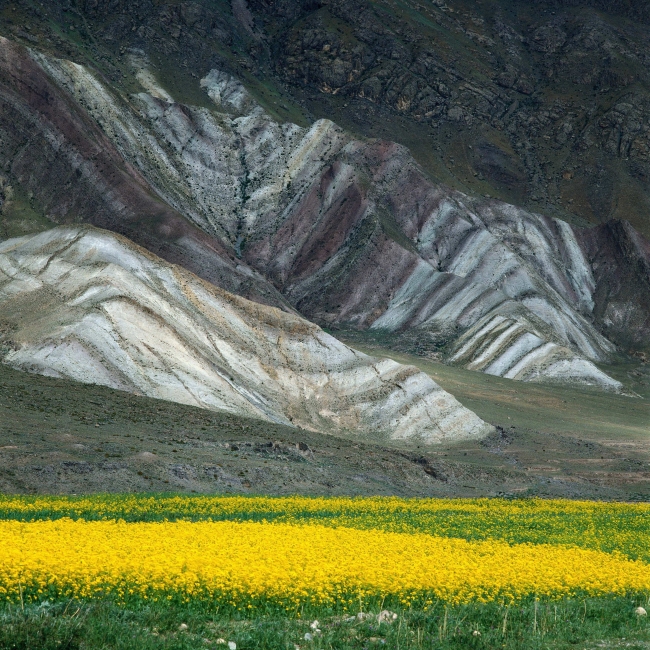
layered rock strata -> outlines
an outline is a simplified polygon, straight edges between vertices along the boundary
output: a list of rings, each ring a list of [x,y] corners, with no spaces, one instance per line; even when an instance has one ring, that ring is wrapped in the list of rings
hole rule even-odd
[[[0,161],[10,180],[18,184],[53,224],[82,221],[120,233],[168,260],[182,265],[207,280],[232,291],[247,295],[263,303],[290,306],[273,287],[251,269],[240,264],[230,247],[195,225],[161,198],[137,166],[127,161],[113,143],[115,132],[109,128],[104,131],[91,116],[96,106],[109,113],[108,128],[111,119],[128,121],[128,102],[110,115],[113,92],[79,65],[69,62],[60,62],[61,66],[69,67],[89,85],[86,98],[70,96],[45,69],[46,58],[0,36]],[[142,146],[147,146],[146,135],[136,130],[134,137],[143,137]],[[165,164],[165,157],[159,157],[156,164]]]
[[[377,360],[351,349],[302,318],[238,297],[203,281],[183,268],[166,263],[118,235],[87,227],[60,227],[38,235],[8,240],[0,244],[0,328],[3,361],[18,369],[98,384],[158,398],[325,432],[351,432],[379,439],[409,439],[429,443],[482,436],[492,429],[419,370],[388,360]]]
[[[331,117],[358,133],[397,140],[409,147],[430,173],[464,192],[495,195],[508,202],[587,223],[624,218],[649,236],[650,121],[649,6],[645,0],[561,0],[470,2],[463,0],[407,1],[396,4],[393,0],[284,0],[190,1],[91,0],[75,5],[47,0],[36,4],[23,0],[13,3],[0,23],[1,33],[77,61],[91,61],[113,80],[124,78],[123,55],[129,47],[141,48],[162,64],[167,76],[203,76],[214,66],[246,78],[263,102],[279,115]]]
[[[327,326],[387,331],[394,340],[417,341],[417,349],[465,367],[515,379],[578,382],[615,390],[621,386],[594,365],[611,359],[617,345],[643,347],[650,324],[650,246],[626,223],[585,230],[493,200],[480,200],[432,183],[403,146],[388,142],[356,140],[333,123],[323,119],[306,128],[272,120],[236,79],[215,69],[199,81],[213,108],[180,105],[160,84],[140,54],[131,58],[143,91],[127,97],[111,90],[84,66],[21,50],[5,42],[5,67],[23,65],[92,125],[90,132],[133,172],[132,184],[149,188],[150,197],[182,231],[180,235],[166,225],[170,219],[140,208],[147,218],[134,217],[125,188],[112,186],[110,196],[120,196],[119,207],[102,202],[101,218],[79,203],[66,204],[67,213],[49,213],[59,220],[73,215],[126,234],[168,260],[182,264],[213,283],[253,299],[296,311]],[[76,175],[94,198],[116,173],[101,176],[94,160],[60,128],[55,136],[75,154],[67,157],[71,186]],[[65,202],[64,190],[39,185],[39,173],[21,173],[21,159],[37,156],[28,141],[20,156],[5,155],[8,164],[44,200]],[[45,109],[12,87],[16,115],[27,102],[34,115]],[[39,143],[53,150],[52,158],[62,167],[60,150],[42,137]],[[47,127],[58,122],[48,116]]]

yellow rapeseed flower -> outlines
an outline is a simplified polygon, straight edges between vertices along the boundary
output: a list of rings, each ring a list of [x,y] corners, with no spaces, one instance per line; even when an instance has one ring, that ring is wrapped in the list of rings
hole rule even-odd
[[[263,602],[332,604],[362,598],[393,596],[405,603],[430,603],[433,598],[452,603],[498,600],[510,601],[530,595],[556,597],[580,593],[592,596],[650,591],[650,565],[600,551],[543,544],[511,544],[499,540],[471,541],[433,536],[422,533],[401,533],[307,524],[236,522],[173,522],[127,523],[120,521],[87,521],[66,518],[28,522],[0,521],[0,598],[15,600],[19,598],[69,597],[90,598],[111,595],[122,601],[134,598],[161,600],[175,598],[237,604],[243,608]]]
[[[525,542],[575,546],[610,552],[618,551],[633,559],[650,560],[650,503],[637,504],[531,499],[510,501],[501,499],[405,499],[394,497],[351,498],[343,497],[152,496],[132,495],[101,495],[78,497],[52,496],[0,496],[0,519],[31,519],[69,517],[87,519],[125,519],[131,521],[177,520],[185,518],[194,520],[271,521],[278,523],[316,523],[329,526],[404,532],[423,532],[437,536],[481,540],[495,539],[515,543]]]

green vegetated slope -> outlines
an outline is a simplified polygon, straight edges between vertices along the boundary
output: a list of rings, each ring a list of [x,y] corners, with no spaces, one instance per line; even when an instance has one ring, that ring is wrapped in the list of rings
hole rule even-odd
[[[37,203],[33,196],[25,193],[21,186],[16,184],[12,185],[7,177],[0,174],[0,240],[41,232],[56,225],[45,217],[42,208]]]

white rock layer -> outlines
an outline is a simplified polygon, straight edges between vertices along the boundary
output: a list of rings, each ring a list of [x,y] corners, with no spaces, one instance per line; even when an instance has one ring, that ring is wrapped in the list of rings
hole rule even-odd
[[[41,234],[0,242],[0,332],[8,332],[0,342],[4,362],[23,370],[109,386],[154,397],[321,431],[353,432],[378,438],[417,439],[427,443],[482,436],[492,429],[422,372],[389,360],[377,360],[353,350],[299,317],[234,296],[205,282],[181,268],[168,264],[116,234],[87,227],[60,227]]]
[[[435,206],[422,225],[417,243],[421,259],[391,300],[386,311],[372,323],[372,328],[400,332],[416,329],[426,336],[428,332],[451,339],[448,360],[469,369],[519,380],[581,383],[609,390],[620,390],[622,385],[601,371],[594,362],[606,362],[616,348],[589,323],[595,284],[590,268],[570,226],[556,219],[550,219],[495,201],[481,201],[441,188],[432,202]]]
[[[157,82],[143,59],[132,57],[138,79],[147,91],[132,95],[128,104],[115,96],[84,66],[65,60],[55,59],[35,52],[31,55],[54,79],[81,103],[113,142],[124,158],[139,169],[164,200],[207,232],[237,246],[238,240],[255,230],[257,234],[274,226],[279,212],[288,212],[286,188],[292,186],[292,198],[295,203],[328,164],[329,159],[350,141],[350,137],[329,120],[318,120],[308,129],[290,123],[278,124],[254,101],[239,81],[215,69],[199,82],[215,105],[215,110],[185,105],[171,101],[168,93]]]

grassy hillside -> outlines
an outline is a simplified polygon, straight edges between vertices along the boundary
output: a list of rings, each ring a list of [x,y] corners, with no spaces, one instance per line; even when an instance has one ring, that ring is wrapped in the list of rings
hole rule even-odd
[[[650,498],[650,446],[647,436],[648,408],[646,400],[515,383],[400,356],[400,360],[419,363],[443,386],[499,429],[484,441],[432,447],[374,444],[369,441],[338,438],[127,394],[102,387],[22,373],[0,365],[0,493],[61,493],[178,491],[204,493],[281,494],[389,494],[407,496],[458,496],[531,495],[634,500]]]
[[[354,347],[374,356],[386,356],[404,364],[416,366],[431,376],[434,380],[482,418],[494,424],[526,430],[536,430],[548,433],[622,442],[627,441],[642,444],[647,440],[650,444],[650,369],[647,364],[620,365],[602,368],[624,384],[629,394],[622,395],[573,386],[538,384],[511,380],[449,366],[417,356],[357,342],[347,341]]]

